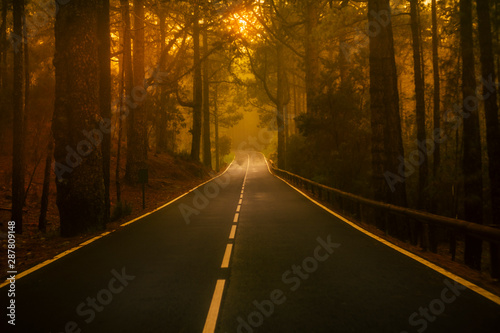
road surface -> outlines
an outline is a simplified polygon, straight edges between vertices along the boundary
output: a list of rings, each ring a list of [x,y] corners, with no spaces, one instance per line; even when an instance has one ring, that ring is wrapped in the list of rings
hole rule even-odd
[[[81,248],[43,267],[16,281],[16,310],[15,329],[7,323],[9,317],[3,316],[0,332],[214,332],[449,332],[497,332],[500,328],[500,305],[426,266],[357,230],[316,205],[286,184],[271,175],[261,153],[240,152],[226,173],[167,206]],[[8,304],[7,287],[0,289],[4,310]]]

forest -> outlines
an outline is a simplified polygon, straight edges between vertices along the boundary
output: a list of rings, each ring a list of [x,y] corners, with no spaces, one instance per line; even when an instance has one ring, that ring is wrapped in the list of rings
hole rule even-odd
[[[130,187],[139,189],[162,169],[150,169],[162,158],[174,158],[172,169],[194,168],[197,177],[222,171],[231,161],[234,151],[250,149],[263,152],[273,166],[330,187],[385,203],[488,226],[500,228],[500,134],[498,108],[498,74],[500,70],[500,3],[495,0],[205,0],[168,1],[164,0],[2,0],[0,23],[0,138],[1,188],[2,230],[7,229],[7,220],[16,221],[16,232],[21,233],[28,228],[41,236],[50,229],[66,238],[103,229],[125,205],[121,190]],[[465,237],[464,264],[479,271],[486,254],[499,263],[498,248],[469,236]],[[388,233],[405,238],[406,226],[393,221]],[[439,232],[431,227],[429,231],[431,242]],[[47,216],[48,208],[57,206],[57,213]]]

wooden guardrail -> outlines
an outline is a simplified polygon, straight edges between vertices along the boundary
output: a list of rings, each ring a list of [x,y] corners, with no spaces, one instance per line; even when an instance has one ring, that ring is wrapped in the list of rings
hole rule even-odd
[[[366,222],[366,213],[362,212],[369,206],[372,210],[378,210],[386,215],[391,214],[399,216],[403,216],[408,223],[415,221],[424,227],[419,230],[428,230],[428,228],[443,227],[452,231],[453,235],[449,239],[452,258],[455,259],[456,247],[456,236],[467,235],[495,244],[497,248],[500,244],[500,229],[489,226],[474,223],[458,219],[451,218],[433,214],[426,212],[402,207],[373,200],[349,193],[314,182],[305,178],[271,166],[271,169],[274,174],[286,180],[292,184],[309,192],[315,197],[332,205],[334,209],[342,215],[349,217],[359,222]],[[426,251],[429,247],[428,232],[422,232],[420,238],[420,245]]]

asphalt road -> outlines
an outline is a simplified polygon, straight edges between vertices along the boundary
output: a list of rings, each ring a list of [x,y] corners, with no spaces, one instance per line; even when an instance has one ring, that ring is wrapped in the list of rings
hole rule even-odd
[[[237,154],[236,160],[223,176],[206,184],[166,207],[88,245],[16,281],[16,329],[6,323],[10,319],[3,315],[0,332],[201,332],[211,330],[210,323],[216,325],[215,332],[498,332],[500,328],[500,306],[435,271],[354,229],[314,204],[280,180],[270,175],[262,155],[250,152]],[[6,309],[8,286],[0,289],[2,305]]]

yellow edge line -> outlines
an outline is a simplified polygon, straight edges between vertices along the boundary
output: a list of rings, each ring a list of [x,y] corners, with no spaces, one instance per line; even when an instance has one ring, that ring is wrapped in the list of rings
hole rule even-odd
[[[231,244],[227,244],[223,259],[222,263],[221,268],[227,268],[229,267],[229,263],[231,255],[233,245]]]
[[[34,266],[29,269],[22,272],[16,275],[16,280],[17,280],[43,267],[69,254],[94,241],[105,236],[106,235],[110,233],[111,232],[104,232],[104,233],[82,243],[77,246],[58,254],[51,259],[45,261]],[[1,284],[0,283],[0,288],[2,288],[10,283],[10,282],[11,281],[7,280],[6,281]]]
[[[202,333],[214,333],[216,325],[221,303],[225,284],[225,280],[218,279],[216,285],[209,310],[205,324]]]
[[[234,162],[235,160],[234,158],[233,160],[223,173],[206,181],[203,183],[193,188],[187,192],[178,197],[163,205],[143,215],[125,223],[124,223],[119,226],[125,226],[135,222],[171,204],[185,196],[194,191],[200,187],[224,175]]]
[[[373,234],[338,214],[328,208],[310,197],[306,194],[283,179],[281,177],[274,175],[308,199],[314,203],[339,219],[348,224],[352,227],[374,239],[403,254],[438,272],[445,276],[458,282],[464,286],[472,290],[499,305],[500,305],[500,297],[488,291],[465,279],[450,272],[445,269],[418,256],[413,253],[401,248],[378,236]],[[272,174],[270,170],[268,165],[268,171]]]
[[[16,275],[16,280],[17,280],[47,265],[87,245],[113,232],[113,231],[109,232],[105,232],[80,244],[77,246],[58,254],[52,258],[34,266],[29,269],[22,272]],[[124,227],[145,217],[171,204],[176,201],[200,187],[213,180],[220,177],[226,173],[234,162],[235,158],[233,160],[224,171],[224,172],[217,176],[210,179],[167,203],[157,208],[152,211],[125,223],[121,224],[120,227]],[[2,288],[11,283],[9,280],[5,280],[0,286]]]

